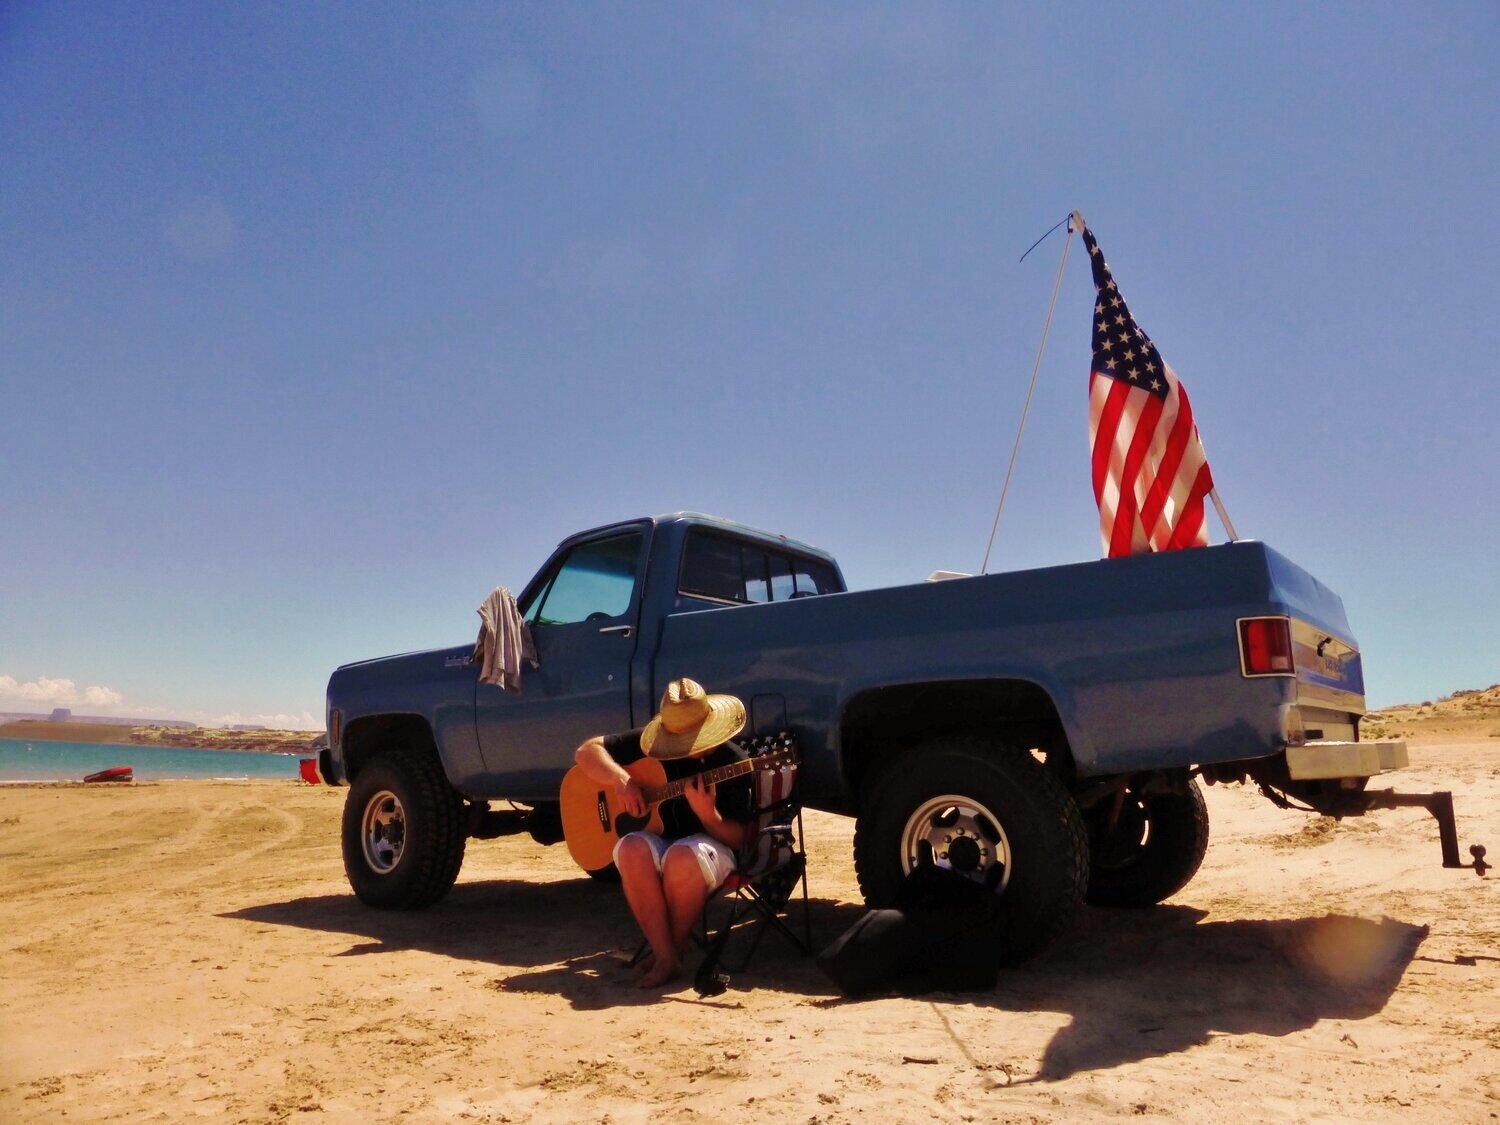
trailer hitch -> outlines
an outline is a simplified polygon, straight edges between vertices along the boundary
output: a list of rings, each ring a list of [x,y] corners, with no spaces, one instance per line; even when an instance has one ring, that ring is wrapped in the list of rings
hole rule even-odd
[[[1481,878],[1492,865],[1486,862],[1486,848],[1480,844],[1471,845],[1468,850],[1472,858],[1472,863],[1461,863],[1456,830],[1452,793],[1447,791],[1424,794],[1404,794],[1389,790],[1376,790],[1360,793],[1360,804],[1367,810],[1407,807],[1414,807],[1426,809],[1437,820],[1444,868],[1473,869]]]

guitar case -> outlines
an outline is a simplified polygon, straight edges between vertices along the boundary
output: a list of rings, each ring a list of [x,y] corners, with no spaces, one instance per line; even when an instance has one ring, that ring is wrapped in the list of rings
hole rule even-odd
[[[960,992],[993,989],[1004,950],[1001,934],[1002,900],[992,892],[957,873],[929,862],[918,865],[902,883],[893,909],[870,910],[817,956],[817,965],[846,995],[857,996],[884,990],[917,993],[936,990]]]

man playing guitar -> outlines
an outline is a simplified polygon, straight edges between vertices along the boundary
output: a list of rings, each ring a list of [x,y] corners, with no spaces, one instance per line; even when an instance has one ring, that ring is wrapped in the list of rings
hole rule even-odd
[[[657,988],[676,977],[690,934],[708,898],[733,871],[752,811],[753,787],[748,774],[721,785],[703,783],[697,774],[746,759],[745,753],[729,740],[745,726],[745,708],[739,699],[728,695],[709,695],[696,681],[684,678],[668,684],[656,716],[644,727],[614,735],[590,737],[574,754],[578,767],[599,785],[613,786],[620,808],[635,817],[649,812],[641,787],[624,768],[646,756],[660,761],[669,779],[691,778],[682,790],[685,801],[671,800],[661,804],[662,834],[637,830],[621,837],[613,850],[627,902],[651,949],[638,968],[637,985],[642,988]]]

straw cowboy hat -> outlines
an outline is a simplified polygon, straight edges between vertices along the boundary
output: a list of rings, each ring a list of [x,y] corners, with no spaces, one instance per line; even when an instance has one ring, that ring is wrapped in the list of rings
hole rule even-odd
[[[718,746],[734,736],[744,727],[746,720],[745,706],[734,695],[708,694],[702,686],[692,679],[682,678],[671,682],[662,696],[658,713],[644,728],[640,740],[643,751],[655,759],[674,759],[701,754]]]

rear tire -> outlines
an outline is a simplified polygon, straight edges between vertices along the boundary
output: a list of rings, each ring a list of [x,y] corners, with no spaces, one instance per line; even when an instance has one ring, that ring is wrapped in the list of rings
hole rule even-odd
[[[369,906],[388,909],[413,909],[428,905],[443,897],[455,882],[464,857],[466,841],[462,800],[448,783],[437,760],[414,752],[388,751],[375,758],[355,776],[344,805],[341,834],[345,871],[355,895]]]
[[[1091,864],[1087,901],[1092,905],[1143,909],[1157,904],[1184,888],[1197,872],[1203,860],[1209,840],[1209,820],[1204,796],[1196,781],[1189,781],[1186,793],[1171,792],[1140,796],[1127,789],[1113,829],[1108,824],[1112,800],[1101,801],[1088,818]]]
[[[907,874],[930,852],[934,863],[990,888],[1004,900],[1000,930],[1004,962],[1016,961],[1044,945],[1079,905],[1087,882],[1087,835],[1076,804],[1057,777],[1023,750],[969,738],[936,739],[892,762],[874,781],[856,825],[855,864],[861,890],[871,907],[890,906]]]

